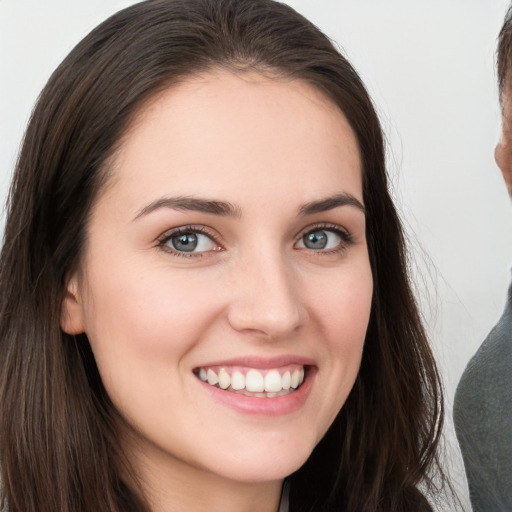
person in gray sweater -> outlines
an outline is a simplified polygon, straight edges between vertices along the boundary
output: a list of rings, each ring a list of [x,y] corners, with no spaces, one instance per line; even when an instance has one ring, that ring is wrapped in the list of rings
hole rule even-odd
[[[512,283],[508,291],[507,301],[502,316],[469,362],[458,385],[454,402],[454,419],[457,436],[463,457],[469,486],[471,502],[475,512],[499,512],[512,511]],[[502,135],[495,152],[496,161],[503,174],[509,193],[512,199],[512,4],[508,10],[499,37],[497,53],[497,64],[502,115]]]

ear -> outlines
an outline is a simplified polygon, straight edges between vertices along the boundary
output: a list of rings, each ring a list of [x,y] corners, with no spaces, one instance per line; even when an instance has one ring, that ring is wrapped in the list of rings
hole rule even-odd
[[[78,277],[75,272],[70,278],[67,283],[65,292],[61,307],[61,312],[60,325],[62,330],[68,334],[72,335],[76,335],[84,332],[85,328],[83,306],[79,292]]]
[[[503,177],[509,193],[512,197],[512,162],[510,152],[510,146],[508,146],[505,140],[505,136],[506,135],[502,134],[501,138],[495,149],[495,160],[502,173]]]

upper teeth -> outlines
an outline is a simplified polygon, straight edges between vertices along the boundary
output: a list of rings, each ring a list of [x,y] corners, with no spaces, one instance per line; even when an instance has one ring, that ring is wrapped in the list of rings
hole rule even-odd
[[[245,390],[249,392],[260,393],[258,392],[278,393],[284,390],[295,389],[304,381],[304,367],[293,370],[287,370],[282,374],[276,369],[272,369],[266,372],[262,372],[256,369],[250,369],[245,373],[239,370],[233,370],[231,376],[225,368],[216,369],[208,368],[209,369],[201,368],[198,373],[200,379],[205,382],[213,386],[217,386],[222,389],[226,389],[230,388],[236,391]]]

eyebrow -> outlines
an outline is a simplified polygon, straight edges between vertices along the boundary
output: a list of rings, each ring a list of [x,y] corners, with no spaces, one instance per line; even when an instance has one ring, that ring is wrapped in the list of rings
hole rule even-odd
[[[167,208],[176,210],[195,211],[216,215],[239,218],[242,216],[241,208],[229,202],[184,196],[177,197],[167,197],[161,198],[151,203],[138,212],[134,218],[134,221],[153,212],[161,208]],[[346,193],[342,193],[319,200],[306,203],[299,208],[298,215],[303,216],[310,215],[327,211],[344,206],[351,206],[356,208],[366,214],[365,208],[359,200],[350,194]]]
[[[228,202],[182,196],[178,197],[165,197],[157,200],[151,203],[138,212],[134,219],[135,220],[161,208],[167,208],[177,210],[195,211],[217,215],[241,218],[241,209]]]
[[[327,211],[344,206],[351,206],[356,208],[363,212],[366,216],[366,209],[360,201],[352,195],[347,193],[342,193],[329,197],[304,204],[299,210],[299,215],[310,215]]]

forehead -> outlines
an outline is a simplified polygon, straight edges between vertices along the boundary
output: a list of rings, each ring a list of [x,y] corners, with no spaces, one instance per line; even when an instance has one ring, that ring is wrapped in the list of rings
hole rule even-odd
[[[178,188],[180,193],[203,193],[209,196],[222,194],[228,185],[236,184],[245,189],[266,180],[285,190],[300,189],[301,180],[308,180],[311,194],[316,195],[315,190],[334,186],[333,182],[356,172],[351,178],[361,200],[359,148],[354,134],[340,109],[322,93],[304,81],[271,77],[253,72],[238,74],[220,70],[193,77],[160,93],[140,110],[122,142],[113,166],[114,184],[120,180],[126,183],[144,179],[139,185],[140,192],[161,186]]]
[[[323,92],[304,80],[285,77],[275,74],[252,71],[233,72],[219,68],[214,68],[208,72],[191,76],[156,95],[140,109],[128,133],[138,129],[140,125],[156,119],[164,107],[179,122],[187,118],[196,123],[201,121],[201,117],[211,122],[212,116],[216,116],[219,122],[232,122],[235,126],[241,112],[248,116],[245,121],[250,121],[249,129],[257,130],[262,113],[269,109],[274,109],[276,114],[272,121],[279,125],[279,116],[284,114],[293,123],[300,119],[309,125],[319,121],[325,125],[344,125],[344,135],[354,136],[344,115],[337,105]],[[300,105],[300,111],[295,110]]]

